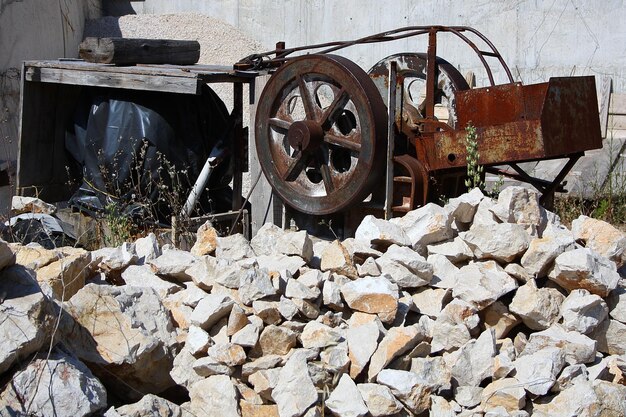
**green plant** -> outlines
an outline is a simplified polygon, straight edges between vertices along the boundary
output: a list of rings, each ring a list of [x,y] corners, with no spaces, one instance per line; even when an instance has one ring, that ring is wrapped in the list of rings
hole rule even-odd
[[[104,232],[105,243],[109,246],[117,246],[130,240],[133,234],[134,225],[129,217],[122,214],[119,209],[119,205],[115,202],[111,202],[105,207],[103,219],[104,225],[107,229],[108,233]]]
[[[477,187],[483,190],[484,186],[484,183],[482,179],[483,167],[478,163],[480,156],[478,148],[478,141],[476,129],[471,123],[466,126],[466,134],[465,141],[466,151],[467,177],[465,181],[466,187],[470,190]]]
[[[467,177],[465,181],[465,185],[469,191],[474,188],[479,188],[483,191],[485,186],[483,172],[484,174],[484,167],[478,163],[480,156],[478,148],[478,140],[476,128],[469,122],[465,130],[466,130],[465,144],[466,148]]]

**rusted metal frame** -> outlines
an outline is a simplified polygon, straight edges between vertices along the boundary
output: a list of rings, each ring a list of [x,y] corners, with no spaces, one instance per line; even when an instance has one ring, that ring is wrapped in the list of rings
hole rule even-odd
[[[275,66],[289,59],[287,56],[293,53],[307,50],[327,48],[316,53],[324,54],[329,53],[352,46],[359,44],[377,43],[394,41],[433,32],[449,32],[457,36],[470,46],[478,56],[487,72],[491,85],[495,85],[491,68],[483,56],[491,56],[496,57],[505,71],[510,82],[514,82],[510,69],[494,45],[481,33],[473,28],[465,26],[410,26],[388,31],[349,41],[337,41],[285,49],[281,48],[259,54],[255,54],[245,58],[240,63],[246,60],[261,59],[275,54],[275,58],[270,58],[265,63],[266,66]],[[470,32],[477,36],[488,45],[492,52],[482,51],[466,36],[461,33],[465,31]],[[399,35],[395,35],[403,32],[409,32]]]
[[[393,61],[389,65],[388,104],[387,108],[388,112],[387,125],[387,149],[386,172],[386,183],[385,204],[384,215],[386,220],[390,219],[392,215],[394,180],[394,153],[396,106],[391,104],[396,102],[396,88],[397,66],[397,62]]]
[[[532,177],[525,172],[519,173],[501,169],[494,167],[485,167],[485,172],[496,175],[500,175],[516,180],[523,182],[529,183],[535,187],[541,192],[548,186],[551,184],[551,181],[541,179]]]
[[[244,154],[244,150],[247,149],[245,142],[243,124],[243,83],[238,82],[233,84],[233,113],[235,121],[234,127],[233,160],[233,191],[232,210],[239,210],[242,205],[242,171]]]
[[[576,163],[576,162],[585,154],[581,152],[570,156],[568,161],[555,178],[553,182],[547,188],[542,194],[539,202],[545,206],[552,206],[554,194],[560,184],[566,176]]]

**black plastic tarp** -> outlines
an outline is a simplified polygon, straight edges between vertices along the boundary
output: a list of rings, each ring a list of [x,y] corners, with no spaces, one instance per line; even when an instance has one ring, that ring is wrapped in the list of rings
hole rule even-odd
[[[206,85],[201,94],[197,96],[146,91],[99,89],[86,91],[78,106],[73,125],[66,134],[66,147],[76,161],[77,167],[81,172],[82,183],[70,200],[71,205],[89,213],[101,212],[111,203],[122,213],[144,216],[153,215],[155,219],[167,222],[172,212],[182,205],[212,148],[222,139],[228,147],[233,141],[224,135],[228,134],[229,115],[223,101]],[[208,185],[209,190],[199,202],[203,212],[220,211],[222,206],[229,206],[230,191],[228,185],[232,177],[231,164],[226,161],[213,174]]]

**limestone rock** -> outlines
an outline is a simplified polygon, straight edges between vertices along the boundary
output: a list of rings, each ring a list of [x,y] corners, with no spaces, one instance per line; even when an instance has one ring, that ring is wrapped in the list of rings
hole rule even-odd
[[[214,375],[193,384],[189,390],[190,400],[190,410],[194,415],[205,416],[240,417],[238,410],[238,394],[236,389],[229,376],[223,375]]]
[[[472,340],[468,342],[459,349],[458,357],[451,369],[452,377],[457,381],[460,386],[471,385],[477,386],[485,379],[493,376],[493,359],[496,354],[496,347],[494,330],[485,330],[476,340]]]
[[[6,371],[18,361],[24,359],[41,348],[48,340],[52,322],[52,307],[48,298],[44,296],[37,282],[27,269],[19,265],[14,265],[0,271],[0,292],[2,299],[0,306],[0,375]]]
[[[13,216],[25,213],[52,214],[56,212],[56,208],[54,205],[47,203],[39,198],[23,196],[18,196],[16,195],[12,197],[11,206],[11,213]]]
[[[186,274],[186,270],[195,262],[197,261],[197,257],[186,251],[170,248],[163,251],[160,256],[152,260],[147,261],[155,274],[166,276],[181,282],[191,281],[191,277]]]
[[[16,263],[30,269],[36,270],[53,262],[59,259],[58,251],[46,249],[38,243],[30,243],[24,246],[17,244],[7,245],[5,241],[0,240],[0,270],[1,270]]]
[[[208,349],[207,354],[220,363],[222,363],[230,367],[241,365],[246,361],[246,354],[242,347],[236,344],[230,343],[216,343]]]
[[[608,307],[602,298],[594,294],[590,294],[587,290],[572,290],[561,306],[561,314],[563,318],[563,325],[567,330],[574,331],[584,334],[588,334],[600,324],[608,316]]]
[[[504,379],[496,380],[486,386],[482,393],[481,407],[486,411],[500,406],[505,408],[509,412],[523,409],[525,405],[525,398],[526,394],[524,389],[515,378],[506,378]]]
[[[454,240],[432,245],[427,246],[428,256],[436,254],[445,256],[449,260],[454,263],[462,262],[473,258],[473,252],[465,242],[458,236],[453,239]]]
[[[496,206],[496,202],[490,198],[484,198],[479,204],[475,213],[473,220],[472,225],[470,229],[487,225],[491,225],[496,224],[501,222],[494,214],[491,209]]]
[[[480,387],[470,386],[458,386],[455,390],[455,394],[454,399],[462,406],[468,408],[473,408],[477,405],[481,403],[482,397],[482,393],[484,388]]]
[[[396,414],[402,409],[402,405],[395,397],[389,388],[383,385],[372,383],[364,383],[362,384],[358,384],[357,387],[370,413],[374,417],[382,417]]]
[[[335,282],[330,280],[325,280],[323,286],[322,294],[323,300],[323,305],[336,310],[343,308],[343,302],[341,296],[341,286]]]
[[[286,328],[273,325],[269,325],[264,328],[259,339],[258,345],[261,355],[269,355],[273,354],[284,355],[288,353],[296,344],[297,336],[295,332]]]
[[[470,331],[474,331],[477,327],[480,321],[477,311],[473,306],[466,302],[458,299],[455,299],[444,308],[433,324],[432,329],[432,341],[431,352],[434,353],[444,350],[454,350],[462,346],[471,339]]]
[[[547,222],[547,213],[540,205],[538,192],[522,186],[510,186],[505,188],[499,193],[497,204],[490,209],[500,221],[505,222],[533,226],[540,232],[544,229]]]
[[[626,287],[620,286],[611,292],[609,296],[606,300],[609,308],[609,315],[614,319],[626,324]]]
[[[103,410],[107,404],[107,394],[103,385],[84,364],[74,357],[58,349],[54,349],[48,358],[44,355],[39,355],[24,368],[15,374],[5,390],[0,396],[0,402],[18,411],[24,412],[29,411],[28,415],[39,415],[88,416]]]
[[[530,393],[536,395],[546,395],[555,382],[565,364],[565,353],[562,348],[554,347],[548,347],[529,354],[524,354],[516,359],[515,364],[516,373],[515,378]]]
[[[385,369],[377,375],[377,382],[390,388],[395,397],[401,401],[411,412],[418,414],[428,409],[430,405],[430,390],[420,379],[417,375],[411,372],[399,370]]]
[[[295,417],[300,416],[306,412],[306,410],[318,400],[318,394],[308,372],[306,358],[307,353],[303,351],[296,351],[290,357],[280,372],[278,382],[272,392],[272,397],[279,409],[279,413],[281,417]]]
[[[559,291],[553,288],[538,288],[534,280],[530,280],[524,285],[519,287],[509,307],[510,311],[520,317],[526,326],[534,330],[545,330],[560,319],[560,308],[565,298]]]
[[[459,270],[448,258],[443,255],[437,254],[433,254],[427,257],[427,262],[433,266],[433,276],[430,282],[430,285],[437,288],[445,288],[443,289],[454,288],[456,285],[457,273]]]
[[[390,221],[398,225],[404,230],[410,241],[413,248],[419,251],[424,251],[427,245],[437,243],[447,240],[453,237],[453,232],[451,226],[452,218],[448,212],[443,208],[433,203],[429,203],[424,206],[409,212],[402,217],[394,218]]]
[[[609,415],[607,416],[616,415],[614,416],[626,415],[626,401],[623,400],[626,398],[626,388],[623,384],[619,384],[602,381],[595,381],[593,384],[593,389],[600,401],[602,410],[601,414],[602,416]]]
[[[386,274],[397,284],[399,288],[413,288],[426,285],[431,281],[433,274],[433,267],[419,254],[410,248],[396,245],[392,245],[383,256],[382,256],[375,262],[379,265],[382,274]]]
[[[346,337],[348,342],[350,363],[350,377],[355,378],[364,370],[372,355],[376,350],[378,346],[378,340],[380,335],[380,331],[376,322],[372,321],[359,325],[353,325],[348,328]]]
[[[120,246],[114,248],[106,247],[91,252],[91,261],[98,269],[105,272],[114,271],[120,271],[125,269],[130,265],[134,265],[139,261],[135,251],[134,245],[125,243]]]
[[[275,246],[275,251],[285,255],[293,255],[303,258],[308,264],[313,256],[313,243],[306,231],[300,231],[296,232],[288,232],[278,236]]]
[[[272,223],[266,223],[258,230],[256,235],[251,239],[250,244],[257,256],[266,255],[271,255],[276,253],[275,247],[280,237],[287,232]]]
[[[531,240],[528,248],[522,257],[520,263],[529,273],[538,278],[546,276],[553,264],[556,257],[568,250],[574,249],[575,243],[573,236],[569,232],[556,235],[549,235],[545,232],[542,238],[535,238]]]
[[[202,354],[206,353],[208,348],[212,343],[212,341],[208,333],[204,330],[197,326],[190,326],[188,330],[186,339],[185,344],[189,350],[191,354],[196,355]]]
[[[602,403],[595,392],[590,382],[582,381],[562,391],[548,402],[544,403],[535,403],[533,407],[533,417],[568,417],[591,416],[598,417],[602,416],[600,403]],[[612,415],[607,413],[606,415]]]
[[[38,269],[36,273],[38,281],[50,285],[54,293],[55,297],[62,301],[68,300],[82,288],[85,284],[85,280],[91,273],[89,266],[91,262],[91,256],[89,252],[83,251],[78,251],[77,253],[64,257],[45,266]]]
[[[343,338],[339,331],[316,321],[310,321],[305,325],[300,337],[303,348],[324,348],[329,346],[333,346],[340,342]]]
[[[528,249],[530,238],[523,226],[510,223],[501,223],[499,224],[489,225],[473,228],[469,231],[460,233],[459,236],[473,252],[475,257],[480,260],[494,259],[499,262],[511,262],[523,254]]]
[[[451,299],[451,292],[449,289],[433,288],[419,288],[412,294],[413,308],[416,311],[421,314],[425,314],[433,318],[436,318],[444,307]]]
[[[252,306],[254,314],[258,317],[262,319],[264,323],[269,324],[278,324],[282,321],[280,311],[280,302],[258,300],[253,302]]]
[[[577,332],[568,331],[558,324],[556,324],[543,331],[531,334],[522,352],[525,355],[531,354],[548,347],[559,347],[563,348],[565,355],[565,359],[568,364],[580,364],[592,362],[595,358],[596,350],[596,342],[590,338]]]
[[[517,282],[511,277],[494,261],[487,261],[470,264],[463,267],[459,270],[456,276],[457,285],[453,289],[453,297],[461,299],[471,304],[480,310],[491,304],[507,293],[517,288]]]
[[[486,328],[494,328],[496,339],[501,339],[507,336],[510,330],[522,321],[516,315],[512,314],[507,306],[499,301],[497,301],[492,304],[481,311],[481,316]]]
[[[234,302],[230,296],[221,294],[209,294],[198,302],[197,306],[195,307],[191,316],[191,323],[200,327],[203,329],[208,330],[221,319],[229,314],[233,306]]]
[[[255,254],[248,241],[241,233],[236,234],[224,237],[218,237],[217,242],[217,247],[215,251],[215,256],[219,259],[226,259],[232,261],[237,261],[246,258],[253,258]]]
[[[515,263],[511,263],[506,265],[504,269],[505,271],[519,282],[525,283],[534,278],[534,276],[530,272],[520,265]]]
[[[322,271],[329,271],[349,277],[354,279],[358,277],[355,265],[347,249],[337,240],[336,240],[325,247],[321,255],[321,263],[320,267]]]
[[[188,389],[196,382],[202,379],[200,375],[194,371],[193,367],[197,359],[193,355],[188,347],[184,346],[174,359],[172,367],[170,371],[170,376],[175,383]]]
[[[395,317],[398,305],[398,290],[396,285],[384,277],[368,277],[355,280],[343,285],[341,288],[342,295],[349,307],[355,310],[367,313],[378,314],[383,321],[392,321]]]
[[[276,405],[270,404],[254,404],[248,401],[240,400],[241,417],[279,417],[278,408]]]
[[[383,338],[370,360],[370,365],[368,371],[368,381],[372,382],[385,366],[389,364],[393,359],[415,347],[417,343],[423,340],[424,336],[419,330],[417,326],[409,326],[407,327],[392,327]]]
[[[249,376],[248,380],[258,394],[263,398],[268,400],[272,400],[272,393],[280,378],[281,368],[272,368],[270,369],[262,369],[253,373]]]
[[[610,320],[605,320],[588,335],[597,342],[597,350],[610,355],[622,355],[626,354],[626,325],[616,320]]]
[[[149,233],[148,235],[142,238],[137,239],[134,244],[135,246],[135,252],[137,255],[139,263],[143,264],[155,259],[161,255],[161,250],[158,243],[155,233]]]
[[[410,371],[420,376],[423,382],[434,392],[439,392],[442,390],[449,390],[451,387],[451,371],[442,357],[435,357],[415,358],[411,359],[411,366]]]
[[[285,291],[285,296],[289,298],[298,298],[303,299],[310,300],[314,301],[320,296],[321,292],[317,287],[310,288],[298,280],[292,279],[288,279]]]
[[[122,272],[121,276],[125,283],[130,286],[148,288],[152,288],[158,293],[159,297],[163,299],[170,295],[182,290],[183,287],[177,284],[163,279],[152,272],[151,268],[145,265],[138,266],[136,265],[131,265]]]
[[[275,295],[277,292],[273,286],[268,273],[264,270],[256,268],[251,268],[241,275],[238,293],[242,303],[249,306],[255,301],[270,296]]]
[[[569,291],[576,289],[585,289],[592,293],[605,298],[612,290],[616,288],[620,278],[613,263],[607,259],[598,255],[587,248],[582,248],[563,253],[556,258],[554,269],[549,273],[549,278],[561,286]]]
[[[213,226],[209,220],[199,227],[196,233],[196,240],[193,246],[190,251],[193,255],[200,257],[206,255],[212,255],[216,251],[218,238],[219,236],[217,230]]]
[[[347,374],[343,374],[340,379],[337,385],[328,398],[325,403],[326,407],[335,415],[349,417],[360,417],[368,415],[368,410],[359,390],[354,382]]]
[[[103,382],[107,387],[122,398],[138,399],[137,392],[158,393],[174,384],[168,371],[172,368],[176,345],[175,331],[169,313],[162,304],[156,292],[151,289],[125,286],[117,287],[102,285],[88,284],[67,302],[66,310],[75,322],[64,327],[64,339],[69,348],[83,361],[94,366],[90,368]],[[119,379],[126,381],[123,385],[118,383]]]
[[[575,239],[584,241],[587,247],[600,255],[613,261],[619,269],[626,261],[626,235],[615,227],[606,222],[580,215],[580,217],[572,222],[572,232]]]
[[[445,206],[444,208],[449,212],[451,216],[457,223],[468,224],[472,222],[477,209],[480,203],[485,197],[480,188],[476,187],[469,192],[455,198],[451,198]]]
[[[104,415],[104,417],[145,417],[158,416],[179,417],[183,417],[183,411],[178,405],[152,394],[146,394],[142,399],[135,403],[121,406],[114,409],[112,408],[107,411]]]
[[[358,227],[355,233],[355,239],[369,243],[367,244],[380,245],[386,247],[393,244],[403,246],[408,246],[412,244],[404,231],[399,225],[383,219],[379,219],[371,215],[367,215]]]
[[[206,255],[198,258],[197,262],[194,262],[190,267],[185,270],[185,274],[189,276],[195,285],[206,291],[210,292],[215,282],[216,275],[220,272],[221,269],[216,258]]]
[[[260,329],[253,324],[248,324],[232,336],[232,342],[238,345],[245,347],[254,347],[258,341],[259,337]]]
[[[551,389],[551,391],[556,392],[560,392],[581,381],[587,381],[588,379],[589,373],[586,366],[582,364],[577,364],[575,365],[569,365],[564,368]]]

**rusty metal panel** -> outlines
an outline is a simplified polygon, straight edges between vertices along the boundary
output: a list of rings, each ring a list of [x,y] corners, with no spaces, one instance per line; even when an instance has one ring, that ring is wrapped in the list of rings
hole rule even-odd
[[[595,84],[593,75],[584,77],[562,77],[550,79],[541,117],[541,121],[544,138],[546,156],[561,155],[598,148],[602,147],[602,142]]]
[[[488,165],[559,157],[601,147],[601,136],[595,87],[593,77],[550,78],[550,82],[526,86],[511,84],[458,92],[457,97],[458,118],[464,128],[470,121],[477,129],[480,164]],[[465,130],[434,133],[432,138],[419,138],[430,169],[435,170],[465,166]]]

